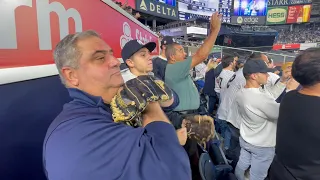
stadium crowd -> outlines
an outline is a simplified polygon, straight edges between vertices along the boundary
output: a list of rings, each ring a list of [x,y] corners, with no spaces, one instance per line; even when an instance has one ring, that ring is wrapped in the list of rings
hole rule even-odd
[[[151,52],[157,47],[155,42],[143,44],[137,40],[131,40],[122,49],[121,56],[124,61],[122,65],[113,55],[112,49],[95,31],[86,31],[69,35],[59,42],[53,55],[62,81],[74,100],[68,103],[50,126],[44,144],[44,167],[49,180],[68,179],[146,179],[161,180],[192,179],[197,180],[208,178],[222,180],[244,180],[247,172],[252,180],[282,180],[305,179],[315,180],[320,179],[320,144],[318,109],[320,105],[320,48],[314,48],[303,51],[298,55],[293,63],[285,63],[281,68],[281,72],[275,67],[271,58],[262,53],[253,53],[248,57],[240,57],[238,53],[227,54],[221,57],[210,56],[221,27],[221,15],[214,13],[210,21],[210,33],[194,54],[189,56],[181,45],[168,36],[161,37],[161,52],[159,56],[152,59]],[[136,102],[148,95],[151,88],[143,83],[152,83],[153,79],[160,88],[168,87],[171,99],[147,103],[141,112],[140,127],[132,127],[124,123],[114,123],[114,107],[127,107],[127,111],[135,111]],[[208,139],[192,139],[187,128],[193,118],[199,125],[207,114],[214,119],[214,128],[217,133],[211,134]],[[146,77],[150,79],[128,90],[129,82],[140,77]],[[132,8],[115,2],[128,12],[132,13]],[[135,98],[135,103],[127,103],[129,98]],[[201,130],[201,134],[214,129],[210,128]]]
[[[279,33],[275,43],[281,44],[282,43],[313,43],[320,42],[320,23],[313,23],[312,25],[310,24],[309,26],[305,25],[296,25],[292,30],[288,29],[278,29],[278,31]]]

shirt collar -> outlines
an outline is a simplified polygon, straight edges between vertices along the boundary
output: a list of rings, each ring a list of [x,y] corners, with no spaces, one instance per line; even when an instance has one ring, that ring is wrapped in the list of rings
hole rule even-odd
[[[158,57],[166,61],[167,61],[167,58],[160,55]]]
[[[69,93],[70,97],[76,101],[79,101],[92,106],[102,107],[104,109],[108,111],[110,111],[110,105],[104,103],[102,97],[98,96],[94,96],[87,93],[81,90],[74,88],[67,88],[67,89]]]

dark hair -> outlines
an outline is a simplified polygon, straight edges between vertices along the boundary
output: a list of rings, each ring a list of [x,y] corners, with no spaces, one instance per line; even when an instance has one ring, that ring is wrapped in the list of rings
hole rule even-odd
[[[247,60],[262,60],[262,56],[263,54],[259,52],[255,52],[253,53],[249,56]]]
[[[318,83],[320,83],[320,48],[309,48],[298,55],[293,63],[292,68],[292,75],[296,81],[300,83],[303,86],[312,86]]]
[[[223,69],[224,68],[225,68],[229,66],[234,60],[234,57],[232,56],[227,55],[223,57],[221,61]]]
[[[166,53],[165,53],[167,60],[171,60],[171,56],[176,54],[176,51],[175,46],[179,45],[181,45],[175,42],[174,43],[166,45]]]

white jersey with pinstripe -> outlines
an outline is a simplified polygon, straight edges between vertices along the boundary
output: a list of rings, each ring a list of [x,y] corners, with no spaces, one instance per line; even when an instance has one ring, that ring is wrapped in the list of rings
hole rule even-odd
[[[220,93],[222,89],[226,88],[228,82],[233,75],[234,75],[234,71],[223,69],[219,75],[220,76],[216,77],[215,82],[215,92]]]
[[[246,83],[246,81],[243,75],[243,73],[242,68],[232,75],[232,76],[227,83],[225,90],[224,88],[222,94],[220,106],[219,106],[217,114],[218,114],[218,118],[222,120],[227,120],[228,113],[235,97],[237,92],[242,88],[243,88]]]

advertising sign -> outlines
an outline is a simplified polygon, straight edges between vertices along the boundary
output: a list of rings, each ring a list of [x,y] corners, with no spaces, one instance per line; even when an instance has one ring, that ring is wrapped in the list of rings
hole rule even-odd
[[[288,8],[288,12],[287,23],[300,23],[309,22],[310,20],[311,5],[310,4],[308,5],[303,5],[289,6]]]
[[[268,7],[267,17],[266,22],[266,24],[284,24],[286,23],[288,7],[286,6],[280,6],[278,7]]]
[[[266,16],[267,10],[267,0],[234,0],[234,16]]]
[[[136,10],[142,12],[156,16],[161,17],[168,19],[177,20],[179,19],[178,12],[178,8],[170,5],[153,0],[136,0]]]
[[[219,0],[178,0],[179,11],[182,12],[192,14],[207,16],[210,16],[210,18],[214,11],[215,12],[219,10]]]
[[[293,49],[300,49],[300,44],[277,44],[273,45],[273,50],[288,49],[286,50]]]
[[[98,0],[31,0],[27,1],[6,1],[0,5],[0,23],[7,28],[1,28],[0,39],[0,68],[6,68],[32,66],[54,64],[52,56],[52,52],[57,43],[67,35],[73,33],[91,29],[99,33],[109,46],[113,49],[115,57],[121,58],[121,50],[125,43],[132,39],[138,39],[144,43],[152,41],[157,43],[157,47],[153,54],[159,54],[159,48],[158,37],[150,30],[146,28],[139,22],[130,15],[126,13],[119,7],[110,1],[108,3],[113,5],[109,5],[102,1]],[[116,8],[120,9],[117,12]]]
[[[301,43],[300,46],[300,50],[305,50],[309,48],[317,47],[317,43]]]
[[[266,17],[264,16],[232,16],[231,19],[231,23],[234,24],[247,24],[264,25],[266,22]]]
[[[306,4],[311,4],[312,2],[312,0],[268,0],[268,7],[275,6],[287,6],[291,5]]]

